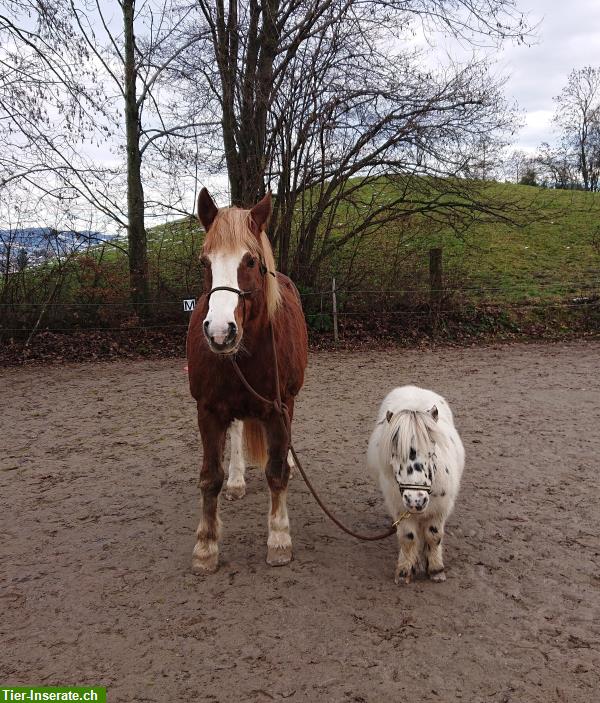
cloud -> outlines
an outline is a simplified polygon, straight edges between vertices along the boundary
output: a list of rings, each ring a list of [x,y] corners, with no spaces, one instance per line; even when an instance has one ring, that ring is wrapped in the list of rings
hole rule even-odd
[[[555,108],[553,98],[560,93],[573,69],[592,64],[600,65],[600,58],[595,50],[600,44],[600,4],[595,0],[530,0],[520,6],[523,11],[528,11],[531,23],[541,22],[537,31],[537,41],[531,46],[507,46],[498,57],[499,70],[510,75],[505,88],[506,96],[515,100],[526,114],[526,125],[516,137],[517,145],[523,148],[535,147],[542,141],[552,141],[557,138],[550,120]]]

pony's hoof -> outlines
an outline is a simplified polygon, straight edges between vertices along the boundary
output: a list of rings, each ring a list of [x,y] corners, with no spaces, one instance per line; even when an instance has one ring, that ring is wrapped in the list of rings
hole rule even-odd
[[[442,569],[441,571],[433,572],[435,573],[430,573],[429,576],[430,580],[431,580],[435,582],[443,582],[446,580],[446,576],[444,570]]]
[[[230,501],[238,500],[244,497],[246,493],[246,487],[245,482],[241,484],[235,484],[231,485],[227,484],[225,494],[225,498]]]
[[[402,583],[410,584],[415,573],[414,567],[412,570],[407,571],[403,569],[396,571],[394,580],[397,585],[399,585]]]
[[[267,564],[274,567],[288,565],[292,559],[292,550],[291,546],[279,547],[268,547],[267,558],[266,557]]]

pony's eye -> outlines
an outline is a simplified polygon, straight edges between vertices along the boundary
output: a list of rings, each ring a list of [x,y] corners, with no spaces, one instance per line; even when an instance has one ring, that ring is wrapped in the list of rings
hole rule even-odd
[[[249,268],[253,268],[255,265],[256,261],[254,258],[250,257],[248,260],[247,264]]]
[[[200,260],[200,264],[205,268],[210,266],[210,261],[207,256],[203,255],[201,255]]]

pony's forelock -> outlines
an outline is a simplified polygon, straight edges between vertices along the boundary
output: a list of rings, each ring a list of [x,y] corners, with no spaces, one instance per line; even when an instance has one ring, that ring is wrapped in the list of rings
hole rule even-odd
[[[430,451],[432,444],[439,444],[444,442],[444,436],[439,430],[436,422],[432,416],[427,412],[408,410],[404,410],[392,415],[389,421],[384,420],[385,427],[383,439],[383,445],[387,458],[396,455],[404,465],[409,459],[411,446],[417,451],[426,454]]]
[[[207,233],[203,247],[203,252],[208,255],[215,252],[235,253],[240,250],[246,250],[259,259],[267,269],[265,276],[265,297],[269,318],[273,318],[281,302],[281,293],[278,281],[275,275],[275,261],[271,245],[265,232],[261,231],[260,240],[251,232],[249,220],[250,211],[235,207],[220,208]]]

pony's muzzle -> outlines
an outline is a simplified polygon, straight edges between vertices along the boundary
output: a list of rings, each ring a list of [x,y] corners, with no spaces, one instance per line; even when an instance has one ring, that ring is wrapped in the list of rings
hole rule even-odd
[[[425,510],[429,502],[429,496],[425,491],[413,490],[407,491],[405,490],[402,494],[402,498],[405,506],[411,513],[419,513]]]

